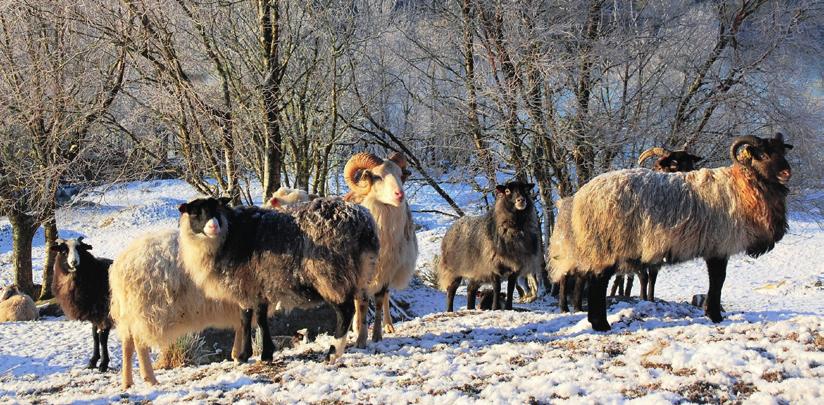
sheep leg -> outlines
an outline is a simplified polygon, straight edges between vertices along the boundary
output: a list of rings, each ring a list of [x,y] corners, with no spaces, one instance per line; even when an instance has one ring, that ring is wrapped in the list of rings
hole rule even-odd
[[[728,258],[711,258],[705,259],[707,266],[709,278],[709,289],[707,295],[705,310],[705,314],[715,323],[721,322],[723,318],[721,314],[721,306],[720,302],[723,285],[725,278]]]
[[[385,287],[375,294],[375,311],[373,327],[372,334],[372,338],[373,342],[379,342],[382,338],[382,331],[383,333],[382,324],[382,320],[384,312],[384,307],[386,303],[384,298],[388,292],[387,287]]]
[[[240,328],[236,331],[236,335],[240,335],[239,339],[242,341],[242,349],[237,357],[237,361],[241,363],[247,363],[253,352],[251,335],[252,325],[252,317],[255,310],[251,309],[241,309],[241,323]]]
[[[455,294],[457,289],[462,281],[462,277],[458,277],[452,281],[447,287],[447,312],[453,312],[453,306]]]
[[[655,301],[654,294],[655,286],[660,266],[654,266],[649,268],[649,283],[648,288],[649,288],[647,296],[650,301]]]
[[[350,298],[340,304],[331,304],[336,314],[336,324],[335,335],[336,341],[334,345],[330,347],[327,356],[329,364],[333,364],[339,358],[344,354],[347,338],[347,333],[351,326],[355,311],[355,298]],[[376,309],[376,318],[378,312]]]
[[[107,327],[100,330],[98,334],[99,340],[99,344],[101,349],[102,355],[100,364],[98,368],[99,372],[107,372],[110,359],[108,349],[108,337],[111,329]]]
[[[559,309],[561,313],[569,313],[569,308],[567,302],[567,296],[566,292],[567,288],[567,282],[569,279],[569,275],[564,275],[561,279],[558,284],[558,303]]]
[[[137,344],[136,349],[140,372],[145,382],[151,385],[156,385],[159,383],[156,379],[154,374],[150,356],[149,351],[149,347],[141,344]]]
[[[573,301],[573,309],[575,312],[579,312],[583,311],[583,290],[585,285],[586,279],[583,275],[576,275],[574,280]]]
[[[260,361],[270,362],[273,360],[274,346],[268,324],[268,303],[262,302],[258,303],[256,311],[257,311],[256,317],[257,325],[261,332],[262,347]],[[251,329],[250,334],[251,336]]]
[[[383,319],[384,317],[384,333],[394,333],[395,330],[390,310],[391,309],[390,300],[390,294],[388,290],[384,297],[384,304],[383,308],[384,314]]]
[[[588,318],[592,326],[595,331],[606,331],[610,330],[610,326],[607,320],[606,295],[609,281],[616,269],[615,266],[611,266],[598,273],[592,273],[589,278],[590,283],[589,287]]]
[[[122,340],[122,381],[123,389],[125,390],[129,388],[133,385],[133,369],[134,341],[127,331],[120,331],[123,335]]]
[[[617,275],[614,280],[612,288],[609,295],[614,296],[618,295],[623,296],[624,292],[624,276],[622,275]]]
[[[518,273],[513,273],[508,276],[507,294],[505,304],[505,310],[512,310],[513,300],[513,295],[515,287],[517,283],[518,277]]]
[[[97,363],[100,358],[100,339],[98,329],[95,324],[92,324],[93,348],[93,354],[90,360],[87,367],[90,369],[97,367]]]
[[[623,297],[630,297],[634,281],[634,274],[630,274],[625,277],[625,285]]]
[[[501,290],[501,277],[496,275],[493,282],[493,295],[492,310],[498,310],[502,308],[499,299],[500,294]]]
[[[243,334],[241,330],[242,326],[238,324],[235,328],[235,332],[233,342],[233,347],[231,353],[231,358],[237,362],[241,362],[240,356],[243,350]]]
[[[366,342],[368,338],[368,329],[366,323],[366,316],[368,309],[368,298],[362,295],[355,300],[355,318],[353,327],[356,337],[356,347],[362,349],[366,347]]]
[[[470,280],[467,286],[467,310],[473,310],[476,308],[476,304],[477,292],[481,284],[474,280]],[[479,309],[483,309],[480,306]]]
[[[643,300],[651,301],[647,292],[648,290],[648,284],[649,280],[647,268],[645,267],[638,272],[641,290],[640,294],[640,298]]]

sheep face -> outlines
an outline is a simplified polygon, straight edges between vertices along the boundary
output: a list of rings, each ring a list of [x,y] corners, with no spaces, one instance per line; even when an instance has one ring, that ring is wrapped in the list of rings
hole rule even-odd
[[[198,199],[179,205],[179,211],[183,220],[184,216],[188,224],[182,224],[183,227],[188,226],[190,232],[196,236],[208,239],[216,239],[225,234],[227,230],[227,220],[224,213],[228,206],[230,199],[226,198],[214,199],[216,198],[206,198],[204,199]]]
[[[695,170],[695,164],[703,160],[703,158],[689,153],[684,150],[671,152],[657,160],[654,164],[653,169],[657,171],[670,173],[679,172],[687,172]]]
[[[360,177],[360,182],[367,182],[370,184],[371,192],[375,199],[382,203],[396,207],[401,206],[404,201],[405,195],[403,188],[403,172],[400,166],[391,160],[385,160],[382,164],[371,169],[364,170]]]
[[[10,285],[2,289],[2,295],[0,295],[0,302],[4,301],[16,295],[17,295],[21,294],[15,285]]]
[[[793,146],[784,142],[783,134],[777,133],[774,138],[744,137],[745,139],[741,142],[737,142],[732,145],[731,153],[736,162],[751,169],[759,178],[769,183],[778,183],[784,186],[790,180],[792,172],[788,162],[785,157],[786,151],[793,148]],[[743,145],[741,152],[737,149]]]
[[[54,245],[52,245],[52,249],[60,256],[65,257],[66,263],[68,267],[68,273],[74,273],[81,266],[81,252],[87,252],[92,249],[92,246],[83,242],[83,237],[78,237],[80,238],[67,240],[57,239]]]
[[[534,186],[533,183],[510,182],[503,185],[496,185],[496,204],[501,204],[508,211],[514,212],[517,211],[523,211],[531,207],[533,203],[531,196],[531,191]]]

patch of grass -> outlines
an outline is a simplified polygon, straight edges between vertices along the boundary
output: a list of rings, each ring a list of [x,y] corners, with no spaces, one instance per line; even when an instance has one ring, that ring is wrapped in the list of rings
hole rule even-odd
[[[683,387],[679,390],[679,394],[689,401],[696,403],[720,403],[721,399],[718,395],[719,386],[705,381],[699,381]]]
[[[185,365],[199,365],[205,363],[208,357],[212,354],[206,350],[205,339],[199,334],[187,334],[177,339],[176,341],[162,351],[154,367],[158,369],[169,369],[181,367]]]
[[[814,337],[813,340],[813,344],[816,350],[819,351],[824,351],[824,335],[820,334],[821,333],[816,332]]]
[[[761,376],[761,379],[768,382],[779,382],[784,381],[785,377],[783,373],[779,371],[766,371],[768,372],[764,372]]]
[[[697,371],[695,369],[687,368],[682,368],[673,371],[672,374],[677,375],[675,376],[685,377],[694,375]]]
[[[672,365],[667,363],[653,362],[646,360],[642,360],[640,363],[641,366],[648,369],[660,369],[664,370],[668,372],[672,372]]]

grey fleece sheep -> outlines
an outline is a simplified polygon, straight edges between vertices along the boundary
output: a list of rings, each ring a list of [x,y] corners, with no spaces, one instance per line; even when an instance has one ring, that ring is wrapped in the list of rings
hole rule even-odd
[[[185,269],[210,297],[235,302],[245,308],[254,308],[262,302],[275,305],[275,309],[286,310],[297,307],[314,307],[323,302],[329,303],[337,313],[336,345],[330,348],[329,359],[332,363],[344,353],[346,338],[354,313],[354,299],[365,295],[366,285],[374,272],[379,243],[374,221],[366,209],[338,199],[321,198],[285,212],[249,207],[229,208],[225,199],[206,198],[180,205],[180,253]]]
[[[607,282],[622,261],[651,265],[681,262],[699,257],[704,258],[708,266],[709,284],[706,314],[714,322],[721,322],[720,301],[728,257],[742,251],[754,256],[768,252],[782,239],[787,229],[786,209],[787,183],[792,175],[784,153],[793,146],[784,143],[783,135],[777,134],[773,139],[748,136],[735,138],[730,148],[733,166],[682,173],[659,173],[644,169],[621,170],[598,176],[582,187],[573,198],[572,229],[574,240],[574,254],[579,271],[588,274],[590,283],[588,318],[595,330],[604,331],[610,328],[606,315],[606,294]]]
[[[468,309],[474,309],[476,292],[481,282],[493,282],[493,308],[499,308],[498,299],[500,292],[502,277],[508,277],[505,309],[512,309],[513,292],[519,275],[537,274],[541,269],[543,262],[541,248],[540,229],[530,193],[534,184],[511,182],[504,185],[496,185],[496,200],[494,209],[480,217],[463,217],[457,220],[447,232],[442,242],[442,251],[438,269],[439,285],[447,290],[447,311],[452,311],[455,293],[463,278],[470,280],[467,293]]]

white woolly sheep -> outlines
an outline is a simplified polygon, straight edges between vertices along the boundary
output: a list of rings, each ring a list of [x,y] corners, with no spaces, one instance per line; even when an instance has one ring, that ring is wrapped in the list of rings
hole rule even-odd
[[[346,195],[345,199],[359,204],[367,208],[374,218],[377,226],[381,248],[379,253],[376,272],[368,285],[368,294],[375,298],[375,316],[372,334],[373,341],[381,341],[383,332],[394,333],[394,327],[390,312],[390,299],[389,288],[400,289],[407,287],[414,273],[418,252],[417,240],[410,209],[402,187],[410,174],[405,157],[399,153],[394,153],[386,160],[369,153],[358,153],[349,159],[344,169],[344,178],[351,191]],[[358,347],[365,346],[366,333],[359,328],[365,328],[368,301],[364,300],[357,300],[356,305],[355,326],[358,333]]]
[[[269,198],[263,206],[263,208],[272,209],[276,209],[291,206],[310,201],[319,197],[316,195],[307,193],[305,190],[293,189],[283,186],[282,186]]]
[[[0,322],[29,321],[38,319],[38,312],[35,304],[31,297],[21,292],[15,285],[11,285],[4,288],[0,297]]]
[[[110,271],[110,281],[112,295],[111,312],[122,343],[123,351],[122,382],[125,390],[133,384],[132,369],[132,358],[136,349],[141,373],[146,382],[153,385],[157,384],[149,355],[149,347],[164,348],[186,333],[197,332],[209,327],[239,329],[241,321],[241,311],[236,303],[208,299],[182,268],[178,258],[178,230],[167,230],[133,241],[115,260]],[[235,360],[239,358],[241,341],[236,334],[232,355]]]
[[[625,261],[648,265],[680,262],[699,257],[707,261],[709,287],[705,313],[714,322],[721,322],[720,301],[728,257],[741,251],[755,257],[770,251],[787,231],[786,207],[787,185],[792,173],[784,153],[793,146],[784,143],[781,133],[770,139],[747,136],[735,138],[730,148],[732,166],[684,173],[660,173],[645,169],[620,170],[598,176],[582,187],[573,198],[572,229],[574,240],[574,255],[579,271],[588,274],[590,283],[588,319],[595,330],[604,331],[611,329],[606,317],[606,292],[608,280],[615,272],[616,266]]]

